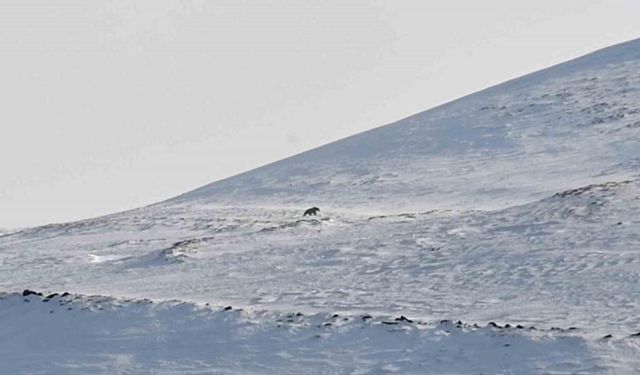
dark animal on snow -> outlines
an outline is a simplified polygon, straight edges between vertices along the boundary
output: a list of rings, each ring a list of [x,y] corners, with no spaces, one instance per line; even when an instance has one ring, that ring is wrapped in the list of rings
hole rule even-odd
[[[313,207],[308,209],[304,212],[303,216],[316,216],[318,212],[321,210],[317,207]]]

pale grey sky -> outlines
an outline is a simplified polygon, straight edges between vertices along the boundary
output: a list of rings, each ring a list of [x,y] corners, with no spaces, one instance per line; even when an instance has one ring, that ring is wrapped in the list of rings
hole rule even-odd
[[[486,87],[618,42],[638,37],[639,0],[528,0],[369,1],[109,0],[1,0],[0,5],[0,227],[17,227],[86,218],[148,204],[354,133],[382,125]]]

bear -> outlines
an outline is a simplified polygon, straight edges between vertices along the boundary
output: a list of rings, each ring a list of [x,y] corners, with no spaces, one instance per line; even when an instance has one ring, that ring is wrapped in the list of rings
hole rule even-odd
[[[321,210],[317,207],[313,207],[308,209],[304,212],[303,217],[306,216],[316,216],[318,212]]]

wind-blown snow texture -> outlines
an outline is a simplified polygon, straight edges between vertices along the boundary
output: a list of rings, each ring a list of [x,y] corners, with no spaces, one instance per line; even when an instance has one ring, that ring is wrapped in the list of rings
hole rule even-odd
[[[0,363],[14,373],[357,373],[474,374],[480,373],[629,374],[640,372],[640,227],[640,40],[636,40],[515,80],[406,119],[204,187],[163,203],[137,210],[74,223],[51,225],[0,235],[0,290],[16,291],[28,288],[50,293],[67,290],[85,294],[51,298],[7,294],[0,296]],[[317,204],[322,210],[318,218],[302,218],[303,210]],[[227,305],[242,308],[243,312],[220,309]],[[159,304],[124,298],[151,298]],[[441,320],[462,321],[459,325]]]

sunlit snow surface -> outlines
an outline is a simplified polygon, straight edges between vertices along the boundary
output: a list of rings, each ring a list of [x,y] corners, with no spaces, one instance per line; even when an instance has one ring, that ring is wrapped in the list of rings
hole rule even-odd
[[[640,299],[640,41],[633,41],[496,87],[377,130],[371,131],[197,190],[162,204],[86,221],[28,229],[0,236],[0,289],[9,292],[29,288],[47,293],[67,291],[83,294],[43,301],[39,296],[0,295],[0,362],[16,373],[435,373],[535,373],[638,373],[640,363]],[[320,205],[320,217],[302,218],[304,208]],[[513,327],[503,329],[486,325],[490,322]],[[125,298],[150,298],[155,304]],[[413,322],[394,320],[403,315]],[[441,320],[462,321],[460,326]]]

